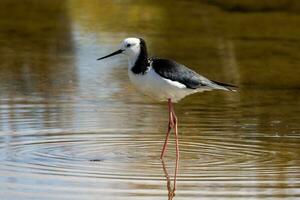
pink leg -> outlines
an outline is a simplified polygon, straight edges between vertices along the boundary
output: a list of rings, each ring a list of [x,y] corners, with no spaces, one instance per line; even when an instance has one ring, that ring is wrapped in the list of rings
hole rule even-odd
[[[179,157],[179,148],[178,133],[178,129],[177,127],[178,121],[176,116],[174,110],[172,110],[172,114],[173,122],[174,126],[173,124],[175,134],[176,150],[176,159],[180,158]]]
[[[165,165],[164,160],[160,160],[162,161],[163,170],[167,181],[168,197],[168,200],[172,200],[175,195],[175,191],[176,190],[172,189],[171,185],[171,181]]]
[[[177,176],[179,165],[179,148],[178,133],[177,125],[178,123],[177,118],[173,109],[172,108],[172,112],[174,127],[175,136],[176,148],[176,164],[175,169],[174,182],[174,186],[173,191],[177,190],[176,189],[176,184]]]
[[[179,148],[178,129],[178,121],[172,105],[171,99],[168,99],[169,113],[169,120],[168,129],[164,145],[162,150],[161,157],[160,157],[162,161],[165,174],[166,174],[167,181],[167,185],[169,193],[168,198],[169,196],[169,200],[172,199],[175,195],[176,185],[177,177],[179,166]],[[174,184],[173,191],[171,190],[170,183],[170,179],[166,171],[164,163],[162,159],[167,145],[170,133],[170,131],[173,127],[174,128],[175,136],[176,154],[176,158],[174,178]]]
[[[172,128],[174,123],[172,111],[173,107],[172,109],[172,104],[171,99],[168,99],[169,116],[169,120],[167,132],[165,140],[161,154],[160,159],[162,159],[164,155],[167,145],[171,129]]]

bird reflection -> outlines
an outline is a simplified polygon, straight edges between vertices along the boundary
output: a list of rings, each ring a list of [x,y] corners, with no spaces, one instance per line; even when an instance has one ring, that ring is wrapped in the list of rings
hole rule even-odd
[[[177,176],[178,170],[178,163],[179,159],[176,159],[175,168],[173,184],[173,189],[172,186],[171,180],[166,167],[164,160],[163,159],[161,160],[163,169],[167,182],[168,198],[168,200],[172,200],[175,195],[176,187]]]

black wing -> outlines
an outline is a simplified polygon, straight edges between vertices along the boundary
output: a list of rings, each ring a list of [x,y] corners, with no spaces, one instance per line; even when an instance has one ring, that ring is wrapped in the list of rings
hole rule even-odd
[[[183,65],[171,60],[165,59],[152,59],[152,67],[155,71],[157,73],[161,76],[167,79],[178,82],[185,85],[188,88],[194,89],[198,88],[202,86],[208,86],[212,83],[210,81],[204,77],[201,76],[192,70],[188,68]]]
[[[225,87],[229,89],[230,87],[233,88],[237,88],[237,86],[229,84],[216,81],[212,80],[211,79],[212,82],[218,85]]]
[[[198,74],[192,70],[188,68],[183,65],[171,60],[166,59],[162,59],[154,58],[156,59],[151,59],[152,61],[152,66],[156,73],[165,78],[170,80],[179,82],[179,83],[183,84],[188,88],[192,89],[196,89],[202,87],[208,89],[218,89],[234,91],[231,87],[236,88],[236,86],[228,84],[210,80]]]

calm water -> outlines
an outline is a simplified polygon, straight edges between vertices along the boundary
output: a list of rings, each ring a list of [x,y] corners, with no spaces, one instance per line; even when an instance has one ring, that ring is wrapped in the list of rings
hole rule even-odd
[[[127,36],[140,36],[146,39],[151,55],[172,58],[190,67],[209,78],[239,85],[238,93],[210,92],[190,96],[175,106],[179,120],[179,127],[181,154],[175,199],[300,199],[300,63],[300,5],[293,0],[269,1],[245,1],[238,3],[232,0],[218,1],[146,1],[54,0],[34,1],[1,0],[0,8],[0,199],[10,200],[21,199],[117,199],[168,199],[168,177],[173,180],[175,151],[173,137],[164,164],[159,159],[160,151],[163,144],[167,122],[167,106],[163,103],[156,103],[136,92],[128,80],[126,58],[121,56],[99,62],[97,58],[117,49],[120,41]]]

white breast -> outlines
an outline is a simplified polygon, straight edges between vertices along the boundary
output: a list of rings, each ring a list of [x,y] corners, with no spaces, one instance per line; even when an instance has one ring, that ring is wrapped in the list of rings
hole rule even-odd
[[[171,98],[173,102],[176,102],[188,95],[197,92],[197,90],[186,88],[186,86],[185,85],[178,82],[166,79],[157,74],[151,66],[148,71],[146,73],[142,74],[134,74],[129,68],[128,71],[129,77],[134,86],[140,91],[146,95],[147,95],[157,100],[162,101],[167,101],[168,98]]]

